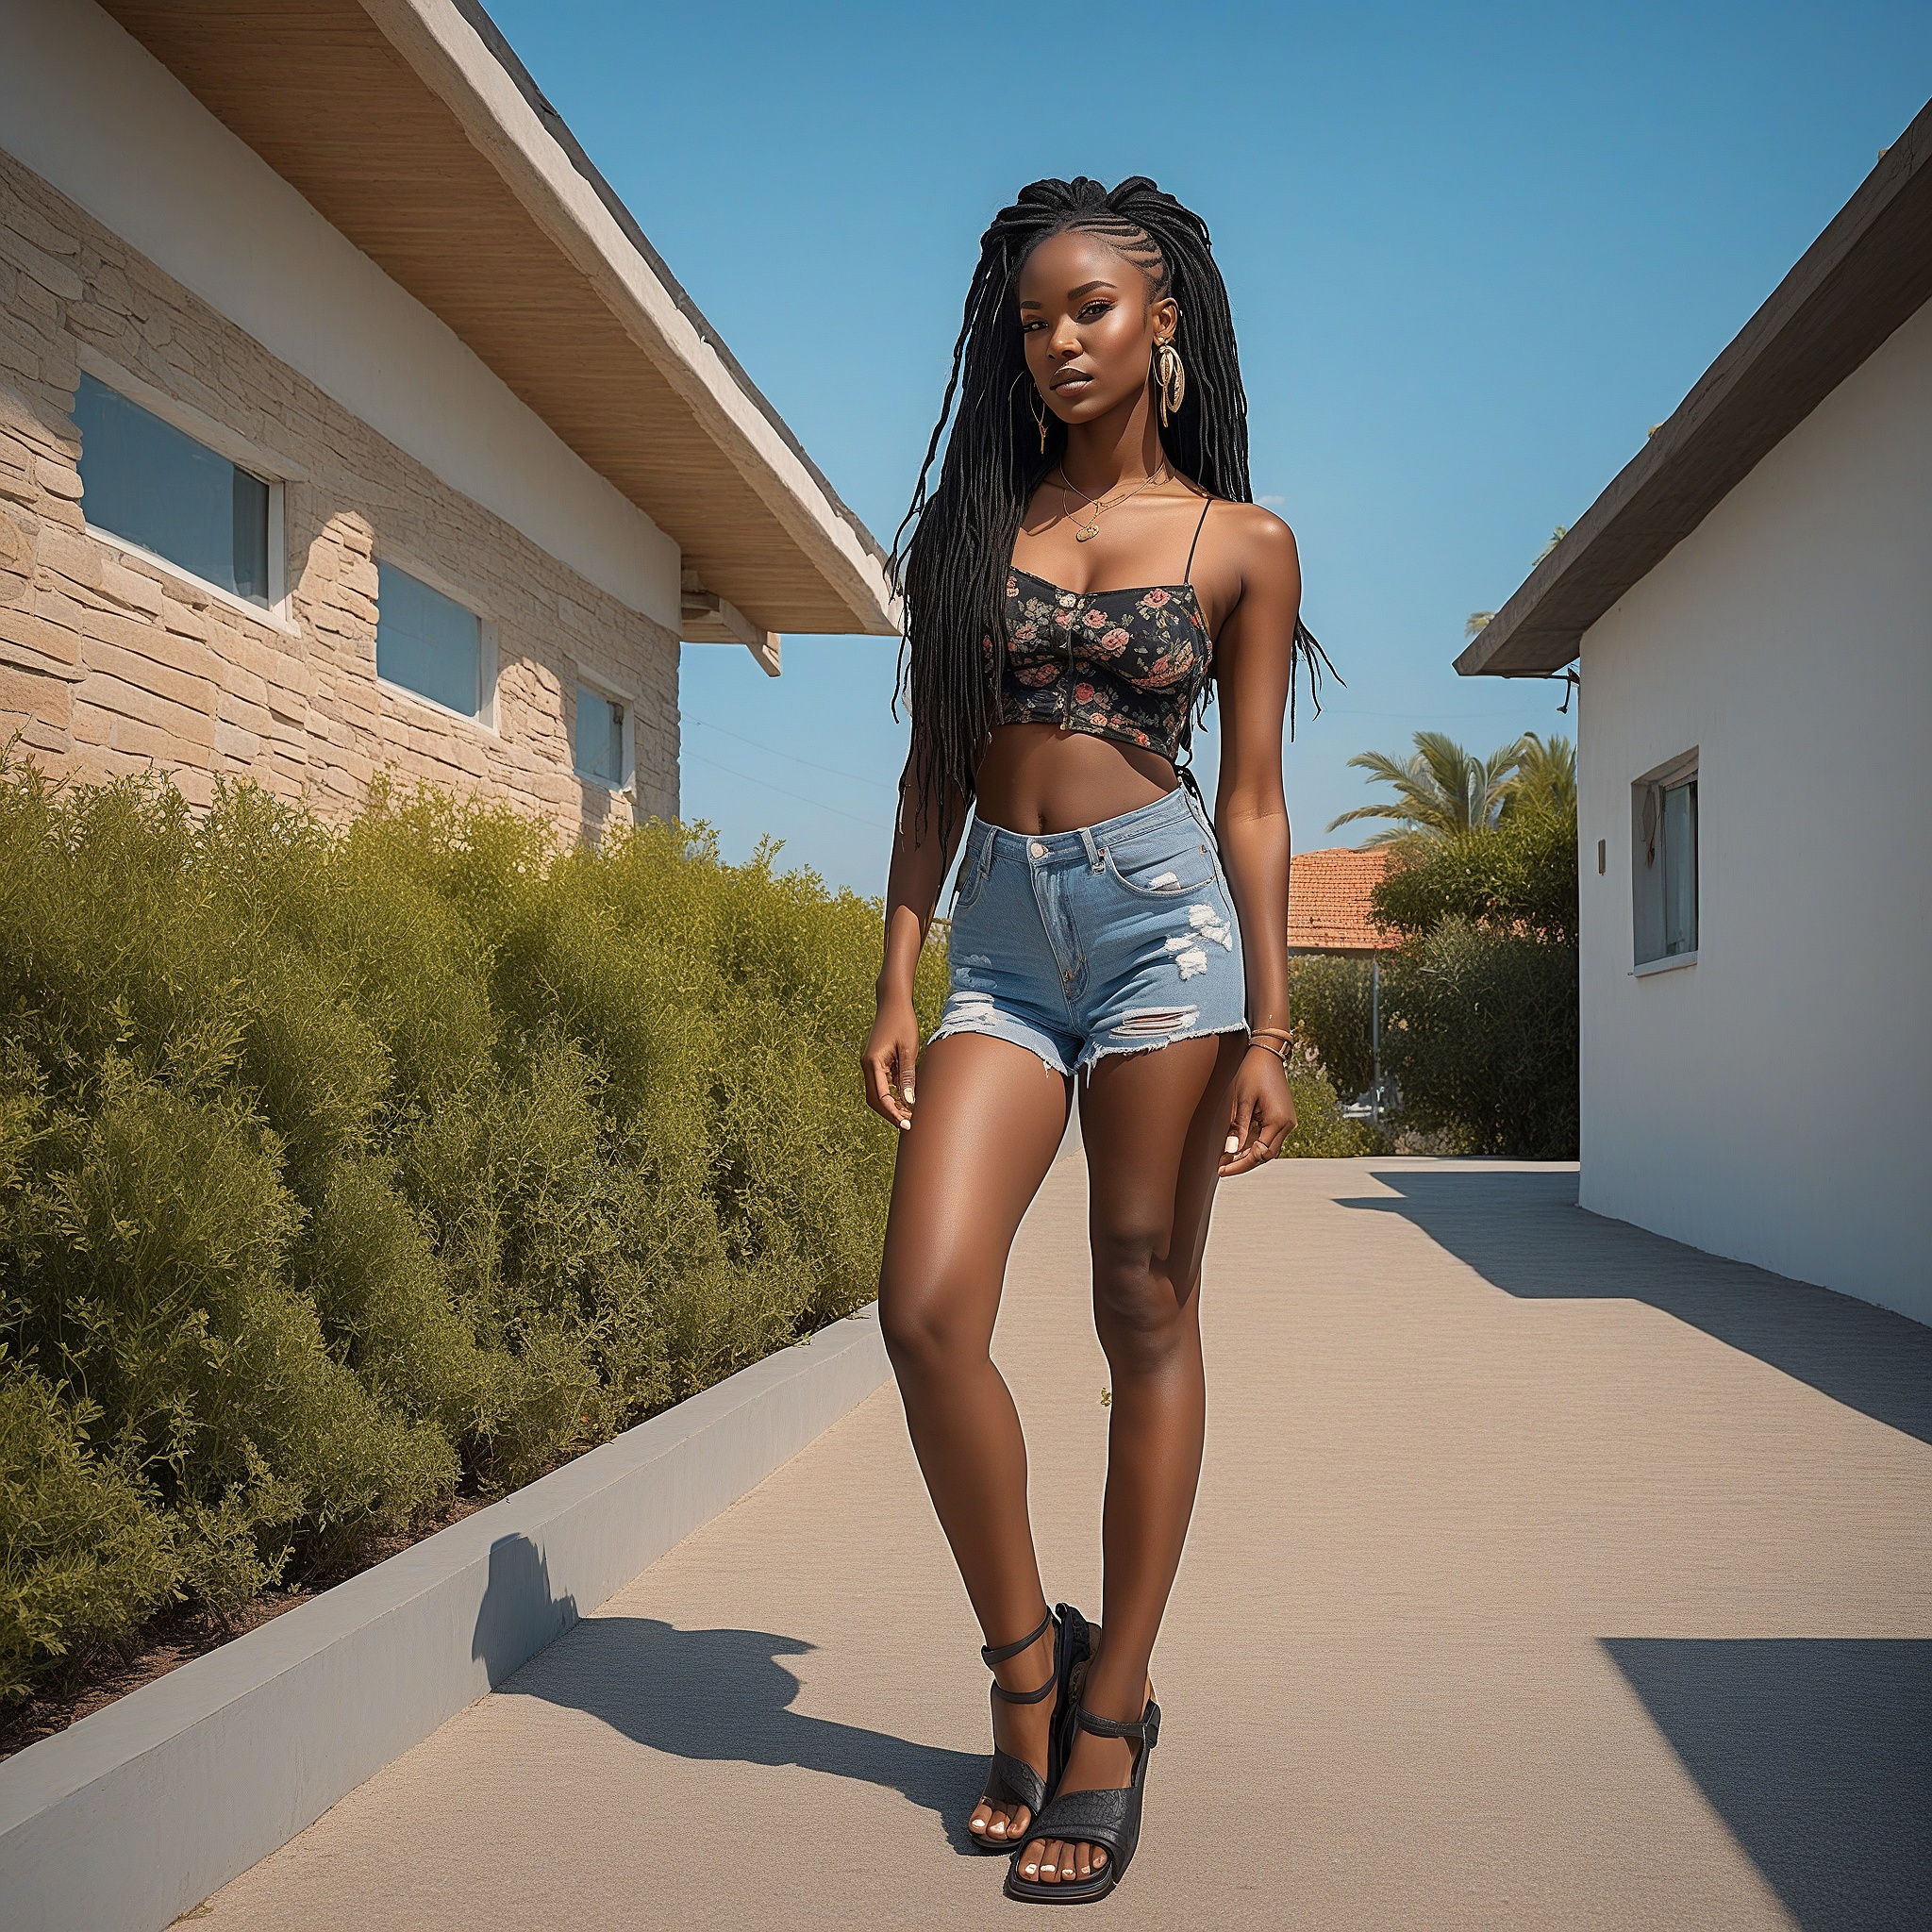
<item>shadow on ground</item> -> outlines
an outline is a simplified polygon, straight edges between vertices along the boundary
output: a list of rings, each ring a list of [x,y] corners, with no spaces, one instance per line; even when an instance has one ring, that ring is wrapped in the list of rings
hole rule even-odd
[[[1624,1298],[1646,1303],[1768,1364],[1852,1408],[1927,1443],[1932,1443],[1932,1329],[1874,1306],[1715,1256],[1577,1208],[1575,1172],[1456,1169],[1389,1170],[1374,1175],[1398,1196],[1347,1199],[1346,1208],[1402,1215],[1500,1290],[1522,1298]]]
[[[577,1623],[563,1640],[549,1645],[502,1687],[503,1691],[588,1712],[641,1744],[685,1758],[804,1768],[897,1790],[914,1805],[936,1813],[956,1851],[974,1849],[965,1826],[986,1766],[980,1757],[793,1711],[800,1682],[778,1659],[808,1653],[811,1643],[770,1632],[729,1628],[682,1630],[654,1618],[595,1617]]]
[[[1833,1639],[1705,1640],[1608,1639],[1605,1645],[1674,1749],[1805,1932],[1887,1932],[1932,1924],[1932,1641]]]

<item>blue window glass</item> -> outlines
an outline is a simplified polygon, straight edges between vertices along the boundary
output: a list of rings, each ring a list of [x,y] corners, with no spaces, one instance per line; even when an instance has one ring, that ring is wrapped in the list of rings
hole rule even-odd
[[[1664,790],[1662,812],[1664,954],[1668,958],[1698,951],[1698,783],[1693,780]]]
[[[377,675],[466,716],[476,717],[481,709],[481,625],[476,614],[391,563],[378,559]]]
[[[625,782],[625,708],[620,704],[580,685],[577,690],[575,761],[578,774],[617,789]]]
[[[269,485],[85,373],[81,376],[74,412],[82,441],[80,462],[84,513],[91,525],[145,548],[204,579],[265,608],[269,602],[268,552]]]

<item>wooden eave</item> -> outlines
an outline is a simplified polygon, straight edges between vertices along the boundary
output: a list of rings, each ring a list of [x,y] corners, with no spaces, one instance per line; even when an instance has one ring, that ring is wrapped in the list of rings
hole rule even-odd
[[[441,319],[577,454],[661,527],[683,552],[685,637],[766,645],[778,633],[892,633],[896,626],[880,548],[845,507],[681,289],[474,0],[104,0],[105,8],[208,108],[372,259]]]
[[[1831,223],[1665,422],[1455,661],[1461,675],[1538,675],[1556,672],[1578,658],[1583,633],[1681,541],[1766,455],[1932,295],[1932,106],[1927,104]]]

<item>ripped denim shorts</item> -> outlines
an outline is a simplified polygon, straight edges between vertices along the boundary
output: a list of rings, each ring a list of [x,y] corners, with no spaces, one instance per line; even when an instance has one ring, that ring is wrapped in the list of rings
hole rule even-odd
[[[934,1040],[967,1031],[1013,1040],[1062,1075],[1083,1072],[1105,1056],[1151,1050],[1177,1040],[1245,1030],[1246,988],[1240,930],[1212,833],[1191,791],[1179,787],[1161,800],[1092,826],[1057,834],[1022,835],[974,820],[968,833],[951,919],[950,992]]]

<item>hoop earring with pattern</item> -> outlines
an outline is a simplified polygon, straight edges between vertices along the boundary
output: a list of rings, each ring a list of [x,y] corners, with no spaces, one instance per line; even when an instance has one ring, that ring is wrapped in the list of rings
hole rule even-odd
[[[1167,426],[1172,416],[1177,414],[1186,394],[1186,370],[1183,362],[1171,339],[1158,343],[1155,352],[1153,375],[1159,397],[1161,427]]]

